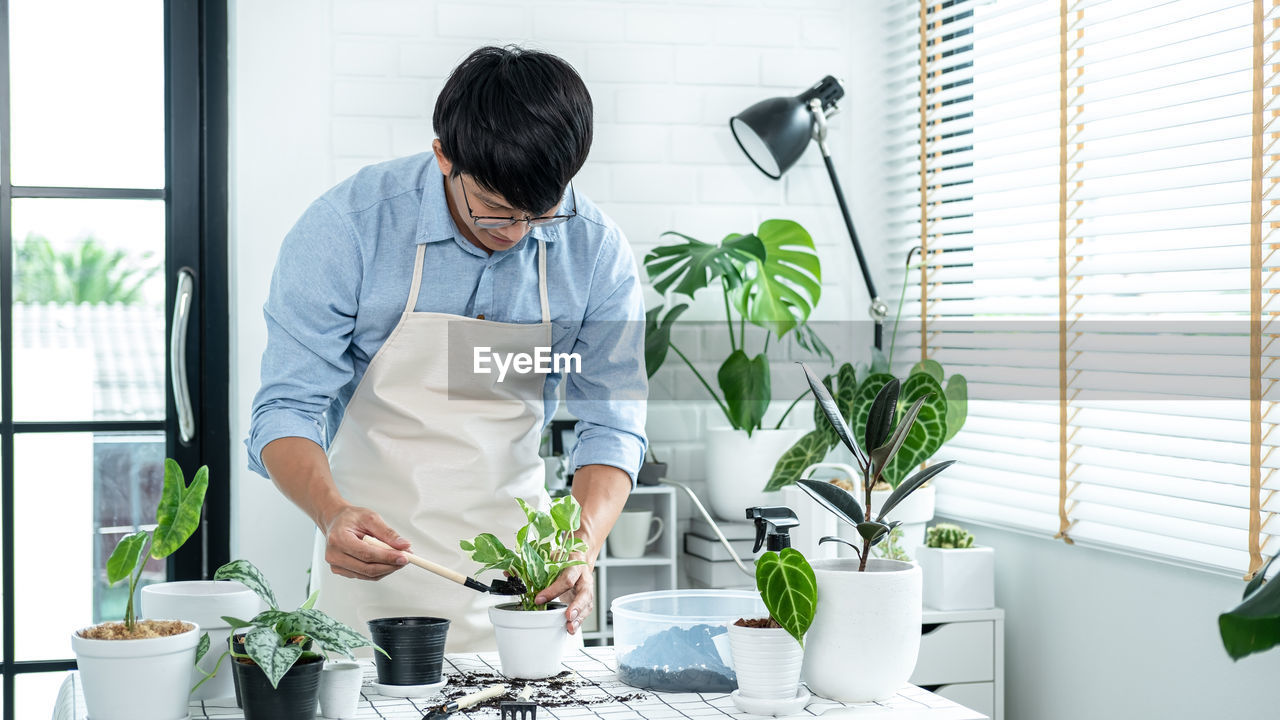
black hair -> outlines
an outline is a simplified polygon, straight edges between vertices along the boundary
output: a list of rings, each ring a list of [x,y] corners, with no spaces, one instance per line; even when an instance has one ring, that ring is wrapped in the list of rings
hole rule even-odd
[[[534,215],[544,213],[559,203],[568,184],[585,162],[593,139],[592,100],[580,76],[566,61],[549,53],[512,46],[488,47],[475,50],[453,70],[437,99],[433,116],[434,130],[442,145],[442,152],[453,164],[452,174],[467,173],[484,189],[502,195],[514,208]]]

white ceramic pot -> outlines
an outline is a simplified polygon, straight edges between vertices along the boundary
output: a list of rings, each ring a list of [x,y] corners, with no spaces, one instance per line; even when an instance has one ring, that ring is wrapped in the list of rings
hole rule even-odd
[[[718,517],[724,520],[746,522],[745,510],[749,507],[780,504],[780,493],[763,491],[780,456],[805,434],[804,429],[792,428],[756,430],[749,438],[746,432],[729,428],[709,428],[706,434],[705,472],[710,510]]]
[[[892,696],[907,682],[915,667],[921,638],[922,600],[921,570],[914,564],[877,558],[869,561],[865,572],[857,572],[857,558],[816,560],[812,563],[817,581],[818,599],[814,621],[806,636],[803,676],[810,690],[819,696],[846,702],[872,702]]]
[[[990,547],[973,547],[961,549],[948,549],[919,546],[915,548],[915,557],[923,573],[923,601],[926,606],[940,610],[961,610],[984,609],[994,607],[994,549]]]
[[[779,628],[752,628],[729,624],[728,629],[732,665],[737,678],[739,694],[751,698],[788,700],[796,697],[800,678],[804,653],[802,647],[786,630]]]
[[[179,720],[187,717],[191,675],[197,644],[202,631],[196,624],[188,622],[192,627],[186,632],[168,637],[133,640],[103,640],[82,638],[78,631],[71,636],[72,647],[75,654],[88,716],[95,720]]]
[[[198,665],[206,672],[212,672],[220,657],[227,648],[231,629],[221,617],[228,616],[248,620],[258,613],[262,603],[256,594],[238,582],[224,581],[180,581],[144,586],[141,591],[141,612],[144,617],[174,617],[198,624],[210,637],[210,650]],[[217,675],[209,679],[190,696],[194,700],[208,700],[234,696],[232,673],[229,660],[223,661]],[[190,688],[205,676],[193,667]]]
[[[321,673],[319,691],[319,704],[322,717],[343,720],[357,718],[357,711],[363,680],[363,669],[359,663],[348,661],[326,662]]]
[[[525,679],[541,679],[557,674],[563,669],[560,663],[569,635],[565,628],[565,605],[558,603],[543,611],[523,611],[518,603],[503,604],[488,608],[489,617],[494,627],[502,673],[507,677]]]

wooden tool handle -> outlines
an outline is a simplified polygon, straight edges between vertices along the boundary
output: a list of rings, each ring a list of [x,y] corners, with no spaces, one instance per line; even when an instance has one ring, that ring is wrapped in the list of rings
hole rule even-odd
[[[366,534],[362,539],[366,543],[372,546],[397,552],[401,552],[406,558],[408,562],[454,582],[465,585],[467,580],[466,576],[456,571],[420,557],[406,551],[399,551],[371,535]]]
[[[504,684],[498,684],[459,698],[456,702],[460,710],[501,695],[508,690],[508,686]]]

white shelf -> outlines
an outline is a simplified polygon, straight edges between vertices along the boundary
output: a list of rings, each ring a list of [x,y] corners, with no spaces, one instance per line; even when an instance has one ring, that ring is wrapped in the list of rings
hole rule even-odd
[[[597,560],[596,567],[625,567],[658,566],[672,564],[673,558],[659,554],[651,553],[638,558],[626,558],[604,557]]]

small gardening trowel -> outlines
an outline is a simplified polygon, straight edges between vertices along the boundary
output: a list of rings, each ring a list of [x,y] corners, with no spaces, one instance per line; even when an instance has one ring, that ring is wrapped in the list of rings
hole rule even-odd
[[[399,551],[374,537],[370,535],[365,535],[362,540],[372,546],[397,552],[402,552],[408,562],[444,578],[478,591],[500,595],[524,595],[528,590],[520,579],[516,577],[495,579],[492,583],[487,585],[453,570],[405,551]]]
[[[501,695],[508,690],[508,686],[504,684],[498,684],[440,705],[429,708],[426,713],[422,716],[422,720],[443,720],[453,713]]]

